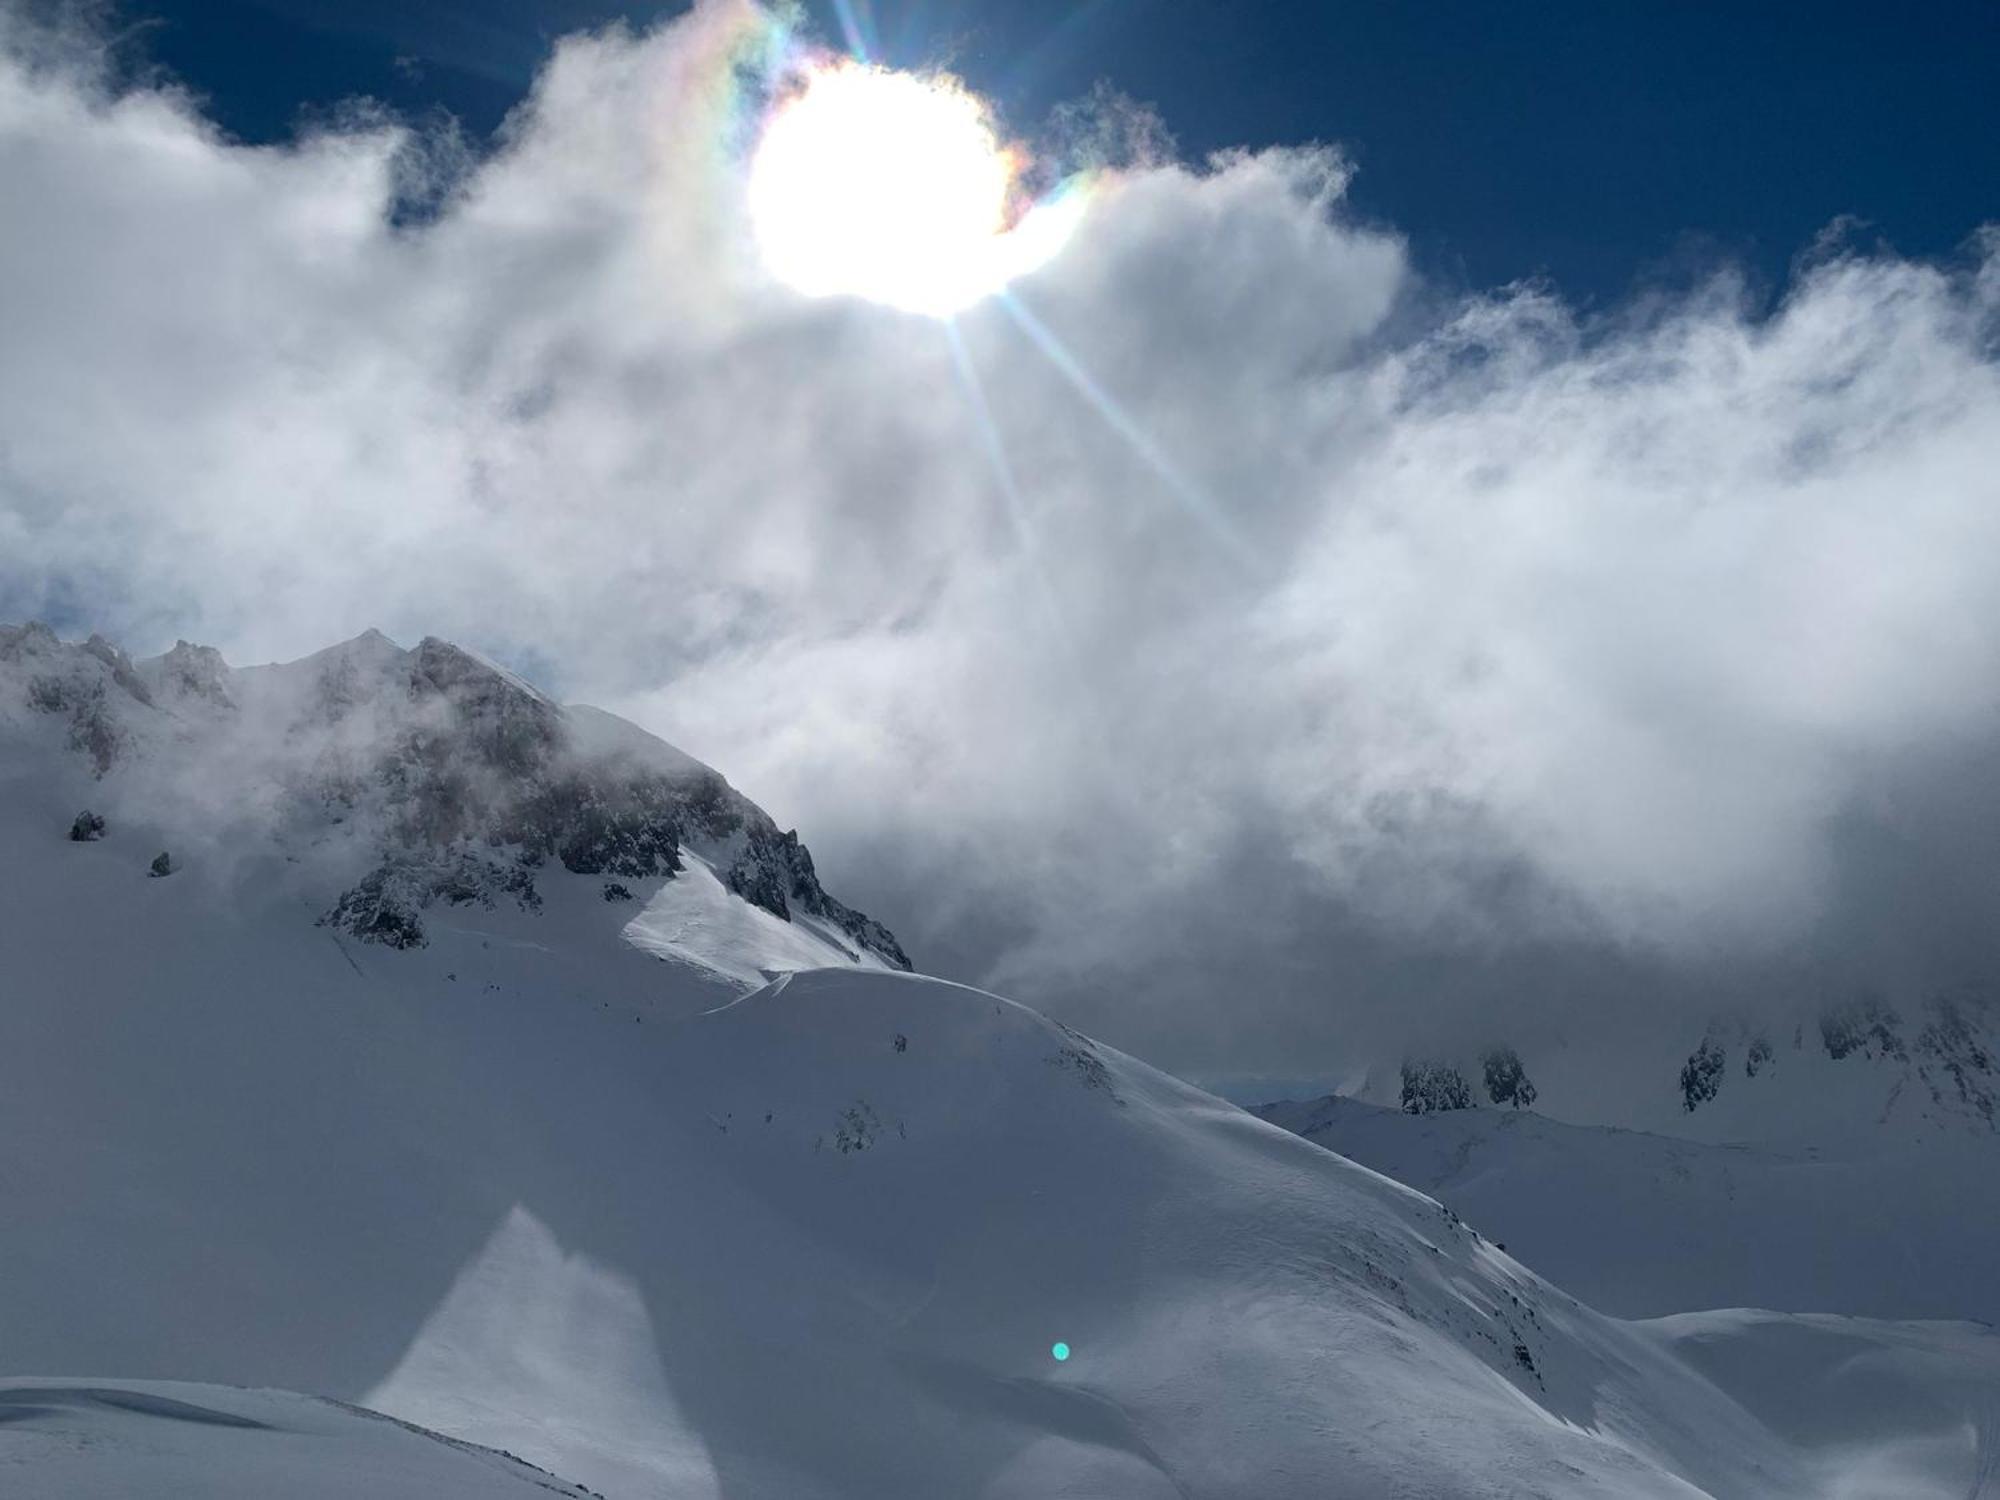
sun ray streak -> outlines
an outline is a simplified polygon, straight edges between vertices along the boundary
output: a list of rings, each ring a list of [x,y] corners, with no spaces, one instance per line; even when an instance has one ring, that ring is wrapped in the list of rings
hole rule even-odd
[[[1021,491],[979,376],[954,318],[941,319],[952,353],[956,371],[1020,542],[1021,565],[1033,580],[1050,628],[1060,648],[1055,657],[1073,693],[1069,721],[1077,733],[1079,745],[1094,754],[1104,771],[1115,772],[1118,762],[1103,695],[1092,688],[1086,668],[1084,651],[1063,608],[1052,577],[1043,565]]]
[[[1052,581],[1043,567],[1021,492],[981,382],[955,322],[947,318],[941,321],[951,350],[956,372],[1004,501],[1026,567],[1033,576],[1054,628],[1067,643],[1071,637]]]
[[[867,0],[833,0],[833,6],[849,52],[857,61],[868,63],[872,61],[875,49],[871,46],[872,18]]]
[[[996,300],[1074,389],[1078,391],[1196,520],[1209,529],[1238,563],[1253,569],[1262,568],[1262,559],[1210,498],[1182,475],[1152,441],[1014,292],[1003,289],[996,294]]]

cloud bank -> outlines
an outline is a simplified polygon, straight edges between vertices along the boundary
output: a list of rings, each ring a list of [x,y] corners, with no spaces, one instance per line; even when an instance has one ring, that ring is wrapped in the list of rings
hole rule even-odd
[[[862,303],[802,301],[766,281],[745,232],[740,188],[771,20],[743,0],[713,0],[668,26],[563,40],[493,151],[478,158],[366,111],[279,149],[230,143],[170,84],[113,84],[89,49],[0,12],[0,618],[52,615],[150,649],[185,634],[242,661],[299,654],[366,628],[456,637],[524,663],[567,695],[623,711],[707,759],[811,839],[834,884],[889,920],[928,967],[1009,988],[1171,1065],[1203,1071],[1307,1070],[1477,1014],[1493,1028],[1618,1004],[1705,1006],[1726,990],[1871,973],[1936,983],[1987,971],[2000,820],[2000,235],[1942,267],[1828,240],[1768,309],[1728,276],[1586,319],[1542,287],[1461,296],[1420,284],[1395,233],[1351,218],[1338,152],[1285,147],[1181,163],[1110,100],[1061,121],[1065,140],[1153,142],[1105,181],[1069,249],[998,302],[941,325]]]

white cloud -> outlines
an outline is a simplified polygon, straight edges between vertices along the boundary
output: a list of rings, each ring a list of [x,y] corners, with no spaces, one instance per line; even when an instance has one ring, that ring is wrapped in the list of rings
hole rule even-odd
[[[1994,735],[1993,651],[2000,642],[2000,383],[1993,360],[2000,264],[1991,244],[1963,271],[1829,251],[1762,317],[1726,282],[1596,325],[1532,289],[1457,302],[1415,285],[1398,240],[1350,221],[1336,153],[1273,149],[1195,166],[1141,161],[1110,181],[1070,248],[1019,293],[1119,411],[1111,422],[998,304],[959,324],[1019,491],[1017,520],[938,325],[861,304],[799,302],[760,277],[740,219],[740,162],[762,17],[726,0],[644,36],[615,32],[564,41],[503,141],[419,224],[391,223],[427,144],[376,123],[265,150],[226,143],[172,91],[109,91],[76,66],[0,64],[0,614],[73,598],[136,648],[189,634],[241,660],[303,652],[372,624],[538,655],[572,692],[623,708],[716,763],[806,833],[926,956],[1040,995],[1106,977],[1185,1016],[1228,987],[1245,1035],[1323,1000],[1296,968],[1301,920],[1476,942],[1553,937],[1682,952],[1801,941],[1839,896],[1838,819],[1893,803],[1912,757]]]

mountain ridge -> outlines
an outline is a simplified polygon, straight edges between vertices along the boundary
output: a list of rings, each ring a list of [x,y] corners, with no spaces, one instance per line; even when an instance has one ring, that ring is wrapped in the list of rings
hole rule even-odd
[[[606,878],[607,899],[630,899],[629,882],[674,881],[691,852],[713,870],[725,891],[785,924],[809,928],[830,961],[872,962],[907,970],[911,961],[888,927],[835,899],[821,883],[809,849],[709,767],[656,737],[599,710],[567,708],[487,657],[432,636],[406,651],[374,629],[293,662],[232,669],[214,649],[181,641],[160,656],[136,661],[102,636],[65,644],[46,625],[0,626],[0,730],[60,741],[102,783],[154,783],[146,792],[161,809],[180,803],[222,817],[249,815],[263,833],[294,846],[343,842],[368,860],[328,901],[321,919],[360,941],[410,949],[427,941],[423,912],[439,903],[538,906],[537,871],[552,867]]]

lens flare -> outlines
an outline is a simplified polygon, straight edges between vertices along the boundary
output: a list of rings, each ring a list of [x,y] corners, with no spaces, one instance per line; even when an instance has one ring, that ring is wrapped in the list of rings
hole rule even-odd
[[[1031,204],[1022,186],[1023,155],[1001,141],[987,106],[950,75],[919,75],[843,59],[802,68],[769,119],[751,162],[747,191],[750,216],[765,264],[778,279],[807,296],[851,295],[942,318],[963,309],[1051,258],[1067,240],[1084,208],[1085,194],[1076,186]]]

